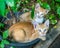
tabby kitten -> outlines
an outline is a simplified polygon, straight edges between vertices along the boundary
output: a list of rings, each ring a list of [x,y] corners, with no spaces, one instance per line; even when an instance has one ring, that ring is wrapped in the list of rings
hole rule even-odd
[[[49,10],[42,8],[39,4],[38,2],[35,7],[34,16],[33,20],[32,18],[31,20],[31,12],[27,12],[21,15],[20,17],[20,21],[25,21],[30,22],[34,23],[32,22],[43,23],[44,19],[44,17],[49,11]]]
[[[39,38],[43,40],[46,40],[46,36],[45,38],[47,32],[49,28],[49,20],[46,20],[44,24],[40,24],[39,26],[39,24],[35,24],[35,30],[33,24],[30,22],[19,22],[13,25],[9,28],[9,37],[12,37],[13,40],[19,42],[28,42],[33,40],[37,38]]]

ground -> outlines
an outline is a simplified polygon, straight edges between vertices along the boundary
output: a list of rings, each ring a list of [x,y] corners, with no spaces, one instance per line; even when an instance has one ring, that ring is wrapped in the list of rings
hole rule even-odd
[[[60,35],[60,20],[56,26],[56,28],[54,27],[49,32],[46,37],[47,37],[46,41],[41,41],[34,48],[48,48],[56,38],[57,39],[58,36],[60,37],[59,35]],[[59,40],[57,41],[58,44],[58,41],[60,42]],[[58,39],[60,39],[59,37]],[[57,47],[58,47],[58,46]]]

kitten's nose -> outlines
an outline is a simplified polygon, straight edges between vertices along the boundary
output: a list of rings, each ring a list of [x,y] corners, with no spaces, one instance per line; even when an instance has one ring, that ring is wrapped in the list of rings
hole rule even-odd
[[[44,32],[41,33],[44,34]]]

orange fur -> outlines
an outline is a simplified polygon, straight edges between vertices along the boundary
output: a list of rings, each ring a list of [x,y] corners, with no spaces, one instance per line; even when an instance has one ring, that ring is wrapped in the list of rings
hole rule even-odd
[[[33,40],[34,38],[37,38],[37,37],[35,37],[35,36],[37,36],[36,32],[35,32],[33,25],[30,22],[20,22],[13,25],[9,28],[9,36],[11,36],[11,33],[12,33],[13,38],[16,41],[20,42],[20,41],[25,41],[25,40],[28,41],[28,40]],[[34,37],[33,34],[34,34]],[[13,33],[12,33],[13,32]],[[32,36],[33,36],[33,37]]]
[[[12,39],[18,42],[26,42],[31,41],[37,38],[39,38],[43,40],[47,39],[46,38],[45,36],[49,28],[49,20],[48,20],[43,24],[38,25],[40,24],[38,24],[34,30],[34,28],[33,24],[30,22],[19,22],[13,25],[9,28],[9,36],[11,37],[12,36],[14,38]]]
[[[20,17],[20,21],[25,21],[30,22],[35,19],[36,19],[37,15],[36,18],[35,16],[33,20],[31,17],[31,12],[29,11],[30,12],[23,13]],[[35,9],[34,14],[35,12],[34,16],[35,15],[42,12],[43,15],[45,16],[48,12],[49,10],[43,8],[37,3],[35,7]],[[41,16],[41,14],[38,15]],[[38,7],[37,8],[37,6],[38,6]]]

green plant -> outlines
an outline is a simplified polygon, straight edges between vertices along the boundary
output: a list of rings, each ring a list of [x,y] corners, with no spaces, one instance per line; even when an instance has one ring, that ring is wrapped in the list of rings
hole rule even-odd
[[[11,11],[12,8],[12,11],[17,11],[17,8],[19,7],[17,7],[19,3],[17,3],[21,1],[19,0],[0,0],[0,15],[4,16],[10,11]],[[10,9],[9,10],[9,8],[10,8]]]
[[[7,30],[3,32],[3,39],[6,39],[8,36],[8,32],[10,31]]]
[[[0,43],[0,48],[4,48],[5,43],[6,44],[9,44],[9,42],[10,41],[6,40],[8,36],[8,30],[7,30],[3,32],[3,38],[1,42]]]
[[[54,16],[55,20],[50,22],[52,22],[52,24],[56,24],[58,19],[60,19],[60,0],[54,0],[56,1],[52,0],[51,1],[51,5],[50,3],[51,9],[52,14],[53,13],[55,17]],[[52,18],[51,20],[53,20]],[[53,4],[53,5],[52,6],[52,4]],[[52,15],[52,17],[53,17],[53,16]]]
[[[46,2],[42,2],[42,0],[37,0],[38,4],[39,2],[41,6],[46,9],[50,10],[51,9],[49,4]]]
[[[34,10],[34,4],[32,7],[31,16],[32,20],[34,17],[34,12],[35,8]]]
[[[57,23],[56,16],[54,14],[50,14],[48,17],[49,20],[50,18],[50,23],[54,25],[55,24]]]
[[[2,40],[0,44],[0,48],[4,48],[5,43],[6,44],[8,44],[10,43],[6,40]]]
[[[32,0],[34,1],[30,0],[0,0],[0,13],[1,11],[0,15],[4,16],[10,11],[11,11],[15,12],[25,8],[32,9],[32,10],[31,14],[32,12],[31,16],[33,18],[34,14],[33,16],[34,12],[34,8],[32,7],[35,3],[36,2],[40,3],[40,4],[42,7],[47,9],[50,10],[50,14],[48,14],[48,16],[51,14],[55,14],[53,15],[57,17],[55,17],[57,21],[57,18],[60,19],[60,0],[48,0],[50,1],[46,0],[38,0],[36,1]],[[52,18],[51,20],[53,20]],[[56,24],[55,22],[54,24]],[[31,3],[32,3],[32,4],[31,5]],[[1,4],[2,4],[2,5],[1,6]],[[3,10],[2,11],[2,9],[3,9]],[[51,17],[49,17],[49,18],[50,18]],[[51,24],[52,24],[52,23],[51,22]]]
[[[23,11],[24,8],[31,9],[31,17],[33,20],[34,14],[34,7],[35,3],[38,3],[36,2],[40,3],[41,7],[45,8],[46,9],[50,10],[48,14],[47,13],[46,18],[50,20],[50,24],[55,25],[58,21],[60,18],[60,0],[36,0],[38,1],[30,0],[0,0],[0,15],[3,15],[1,16],[6,17],[6,15],[9,11],[12,15],[13,16],[14,16],[13,13],[14,12],[20,11],[22,9]],[[9,41],[6,40],[8,36],[8,30],[7,30],[3,32],[3,39],[0,43],[0,47],[3,48],[4,48],[4,44],[9,44]],[[2,23],[0,23],[0,29],[3,28],[4,28],[4,24]],[[13,48],[12,46],[11,48]]]
[[[5,30],[3,33],[3,37],[1,42],[0,43],[0,48],[4,48],[5,44],[8,45],[10,42],[6,39],[8,38],[8,34],[9,30]],[[16,48],[13,46],[9,47],[12,48]]]
[[[0,23],[0,29],[3,28],[4,28],[4,24],[2,23]]]
[[[54,24],[53,25],[57,23],[57,22],[60,18],[60,0],[48,0],[50,1],[46,0],[45,1],[43,0],[37,0],[37,2],[39,2],[42,7],[50,10],[49,14],[47,16],[49,20],[50,18],[50,24]]]
[[[24,0],[0,0],[0,15],[5,16],[9,11],[13,11],[13,12],[19,11],[19,9],[23,8],[23,6],[27,8],[29,8],[29,5],[27,6],[28,3],[30,2],[30,0],[25,0],[25,1]],[[20,5],[23,5],[23,6]],[[26,6],[25,6],[26,5]],[[3,10],[2,10],[3,9]]]

